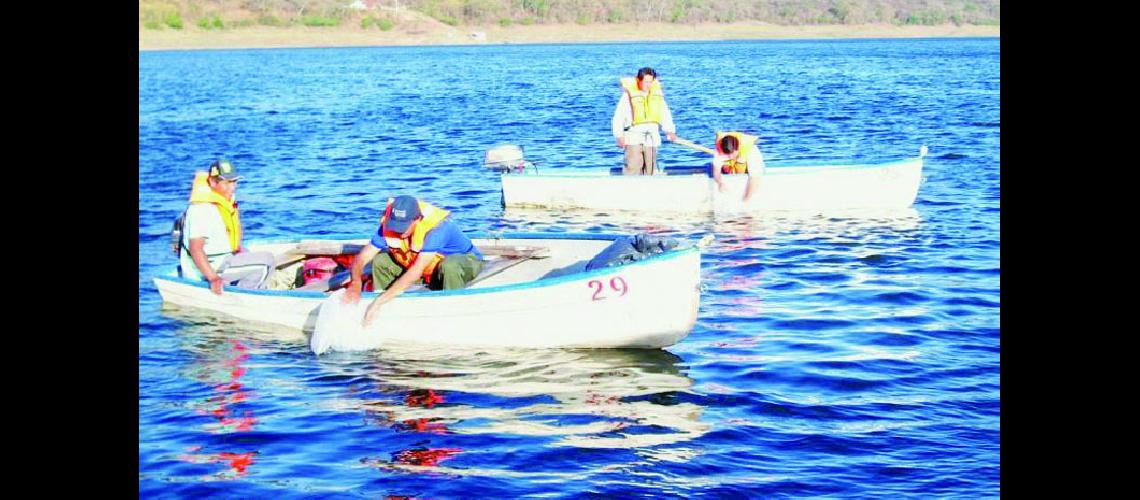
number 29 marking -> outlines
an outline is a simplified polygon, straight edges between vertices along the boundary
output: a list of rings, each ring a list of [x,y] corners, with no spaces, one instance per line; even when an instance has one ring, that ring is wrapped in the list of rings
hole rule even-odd
[[[592,297],[592,301],[600,301],[609,298],[605,293],[605,287],[603,281],[599,280],[590,280],[587,285],[594,290]],[[609,289],[618,293],[617,297],[624,296],[628,291],[628,286],[624,279],[620,276],[609,279]]]

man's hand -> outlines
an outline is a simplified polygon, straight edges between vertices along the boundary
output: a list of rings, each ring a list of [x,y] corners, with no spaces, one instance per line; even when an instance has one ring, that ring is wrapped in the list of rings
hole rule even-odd
[[[362,287],[358,281],[353,280],[346,289],[344,294],[341,299],[343,304],[354,304],[358,302],[361,296]]]
[[[670,142],[675,142],[677,138],[676,134],[671,132],[667,132],[666,134],[667,138]]]
[[[361,294],[363,282],[363,269],[366,264],[372,261],[381,250],[374,246],[370,242],[362,247],[354,259],[350,269],[350,281],[346,291],[342,298],[342,303],[347,304],[354,304],[359,301]]]
[[[364,315],[362,323],[362,327],[368,327],[372,322],[375,316],[381,307],[381,303],[378,301],[373,301],[368,307]]]
[[[223,282],[220,276],[215,275],[212,279],[209,280],[209,285],[212,292],[217,295],[222,295],[223,286]]]
[[[624,149],[626,145],[625,146],[625,142],[624,137],[620,136],[616,138],[616,142],[618,147]]]

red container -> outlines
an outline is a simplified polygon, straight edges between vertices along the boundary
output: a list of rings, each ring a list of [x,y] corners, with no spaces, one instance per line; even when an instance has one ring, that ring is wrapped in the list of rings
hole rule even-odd
[[[333,259],[326,257],[319,257],[306,260],[303,265],[303,274],[304,284],[307,285],[313,282],[331,278],[334,274],[338,265]]]

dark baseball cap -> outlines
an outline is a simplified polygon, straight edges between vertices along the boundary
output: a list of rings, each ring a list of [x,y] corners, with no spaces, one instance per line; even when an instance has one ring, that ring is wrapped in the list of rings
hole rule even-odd
[[[391,210],[384,224],[386,230],[402,234],[405,232],[415,219],[422,215],[417,200],[413,196],[402,195],[394,198],[391,206]]]
[[[209,177],[220,177],[225,180],[232,181],[242,179],[243,177],[237,174],[235,167],[228,160],[218,160],[211,164],[209,170]]]

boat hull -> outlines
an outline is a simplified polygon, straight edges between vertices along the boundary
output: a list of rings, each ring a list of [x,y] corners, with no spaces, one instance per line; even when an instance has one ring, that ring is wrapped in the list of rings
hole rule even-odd
[[[699,282],[700,252],[697,247],[663,253],[630,264],[548,278],[511,283],[502,275],[462,290],[409,292],[384,305],[373,327],[385,342],[549,348],[662,348],[679,342],[694,328],[700,297]],[[318,292],[227,289],[222,296],[212,294],[204,283],[190,281],[169,274],[153,279],[164,302],[207,310],[243,320],[266,323],[311,333],[326,295]],[[499,240],[506,244],[548,245],[555,248],[577,244],[565,235],[557,239],[524,238]],[[566,262],[595,254],[610,241],[593,241],[588,252],[566,258]],[[365,293],[361,307],[378,294]],[[535,273],[524,268],[515,274]]]
[[[759,181],[757,190],[746,204],[742,200],[748,175],[724,175],[725,191],[720,191],[713,179],[704,173],[656,176],[631,176],[611,175],[610,171],[593,171],[505,174],[501,176],[503,203],[506,208],[537,208],[693,212],[759,212],[783,210],[891,209],[911,207],[922,179],[923,158],[881,164],[783,167],[769,167]]]

